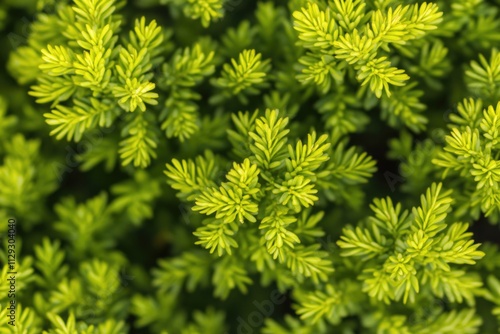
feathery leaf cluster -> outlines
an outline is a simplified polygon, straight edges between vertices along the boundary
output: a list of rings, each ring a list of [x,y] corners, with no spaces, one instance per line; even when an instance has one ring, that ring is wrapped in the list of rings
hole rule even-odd
[[[288,117],[280,117],[278,110],[267,109],[264,115],[259,117],[257,111],[252,114],[245,112],[232,117],[236,128],[228,133],[234,144],[248,149],[238,151],[238,158],[243,159],[242,163],[234,162],[231,169],[226,173],[227,182],[218,183],[217,176],[221,167],[213,164],[213,153],[207,153],[205,157],[198,157],[195,161],[174,159],[165,172],[172,187],[178,190],[180,198],[194,203],[193,210],[208,216],[194,232],[198,244],[221,256],[225,255],[234,258],[244,258],[249,254],[259,254],[251,258],[256,271],[274,270],[277,265],[287,270],[295,277],[310,277],[315,281],[327,279],[327,274],[332,271],[331,262],[325,259],[326,253],[318,250],[318,244],[307,245],[301,240],[307,241],[311,234],[322,235],[321,231],[314,228],[318,220],[310,221],[310,209],[319,199],[317,192],[330,190],[334,192],[343,185],[337,174],[351,175],[349,184],[363,183],[375,171],[373,160],[364,154],[358,154],[351,150],[344,152],[341,144],[333,151],[326,135],[318,136],[313,132],[308,134],[307,142],[297,141],[295,145],[289,144]],[[328,164],[329,156],[333,156],[335,160]]]

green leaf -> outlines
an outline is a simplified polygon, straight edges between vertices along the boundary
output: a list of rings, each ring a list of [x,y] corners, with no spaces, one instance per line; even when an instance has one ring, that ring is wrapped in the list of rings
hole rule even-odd
[[[249,132],[249,136],[253,140],[250,145],[250,149],[255,156],[258,165],[262,168],[271,170],[279,168],[283,164],[283,160],[286,156],[286,151],[287,135],[289,131],[286,127],[288,123],[288,117],[280,118],[277,110],[273,110],[267,109],[264,117],[261,117],[255,121],[255,131]]]
[[[127,137],[120,142],[120,146],[119,153],[122,160],[122,165],[125,166],[131,163],[136,167],[146,168],[151,163],[151,159],[157,156],[155,151],[158,141],[156,133],[151,128],[149,121],[141,113],[136,115],[126,126],[122,131],[122,135]]]
[[[415,207],[411,210],[414,217],[414,224],[412,228],[415,230],[422,230],[431,237],[435,235],[445,228],[446,228],[446,224],[444,222],[453,200],[451,197],[452,190],[442,191],[442,184],[433,183],[429,189],[427,189],[426,194],[421,196],[421,203],[420,207]]]

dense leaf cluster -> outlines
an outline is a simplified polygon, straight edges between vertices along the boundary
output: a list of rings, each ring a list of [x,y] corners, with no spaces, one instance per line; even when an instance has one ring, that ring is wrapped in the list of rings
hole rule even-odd
[[[496,0],[295,0],[283,1],[195,0],[61,0],[6,0],[0,4],[1,56],[6,71],[0,72],[0,232],[4,246],[8,218],[16,219],[16,327],[8,324],[8,248],[0,249],[0,333],[184,333],[316,333],[495,333],[500,326],[500,45],[500,2]]]

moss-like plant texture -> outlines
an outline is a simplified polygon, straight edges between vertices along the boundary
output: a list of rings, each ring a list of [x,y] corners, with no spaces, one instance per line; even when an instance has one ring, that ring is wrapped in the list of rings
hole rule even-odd
[[[500,333],[500,0],[438,0],[430,2],[405,0],[5,0],[0,3],[0,204],[0,334],[110,334],[133,333],[182,334],[355,334]]]

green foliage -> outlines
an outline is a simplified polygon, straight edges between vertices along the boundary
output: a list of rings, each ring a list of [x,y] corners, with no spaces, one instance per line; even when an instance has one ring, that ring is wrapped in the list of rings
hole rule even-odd
[[[475,290],[483,284],[477,277],[462,270],[454,269],[450,264],[473,264],[485,254],[478,250],[479,245],[470,239],[473,233],[467,232],[468,224],[459,222],[450,224],[445,222],[452,200],[451,191],[442,191],[442,184],[433,184],[421,198],[421,205],[412,209],[411,215],[406,211],[401,212],[401,204],[394,205],[390,199],[376,200],[371,207],[376,216],[368,219],[366,227],[357,226],[355,230],[347,228],[337,243],[342,250],[342,256],[359,257],[366,263],[363,267],[363,272],[360,277],[363,281],[363,288],[372,298],[388,303],[392,300],[414,303],[420,290],[426,290],[439,298],[447,297],[451,302],[461,302],[465,299],[469,304],[473,304]]]
[[[223,91],[219,94],[212,97],[212,102],[217,103],[225,97],[236,95],[244,105],[248,103],[247,94],[255,95],[259,93],[259,88],[266,88],[265,81],[266,74],[270,69],[269,60],[261,61],[261,54],[257,53],[253,50],[243,50],[239,55],[238,60],[231,59],[231,65],[225,63],[220,78],[212,79],[212,84]]]
[[[167,4],[173,7],[172,9],[177,10],[181,10],[188,17],[192,19],[200,19],[203,26],[207,28],[212,21],[216,21],[224,16],[224,12],[223,8],[224,0],[190,0],[186,1],[178,0],[160,0],[160,4]]]
[[[293,145],[288,143],[288,118],[279,116],[279,111],[267,109],[264,116],[258,117],[256,112],[252,117],[248,112],[239,114],[234,120],[236,129],[230,132],[235,143],[247,146],[248,150],[237,152],[244,161],[240,164],[235,162],[226,175],[227,182],[222,182],[219,187],[213,186],[216,182],[213,164],[209,165],[206,159],[198,157],[196,163],[192,160],[173,160],[172,164],[168,164],[166,174],[172,187],[180,191],[178,197],[194,202],[193,210],[212,217],[204,220],[202,225],[193,233],[199,239],[196,243],[220,256],[225,255],[244,256],[247,247],[241,248],[246,238],[257,238],[260,233],[260,246],[268,252],[263,254],[273,266],[276,259],[295,275],[310,277],[315,281],[326,280],[328,273],[332,271],[331,264],[325,257],[324,252],[314,252],[318,249],[317,244],[306,246],[301,245],[301,234],[296,232],[297,215],[313,205],[319,199],[316,184],[323,189],[338,187],[341,183],[336,177],[335,173],[352,171],[352,184],[364,182],[374,170],[374,163],[368,156],[355,154],[353,149],[346,153],[336,152],[338,163],[333,163],[322,167],[332,153],[326,134],[318,138],[315,132],[309,133],[306,144],[299,140]],[[253,228],[247,225],[259,222]],[[259,271],[265,269],[259,264]],[[254,129],[248,133],[244,129]],[[255,257],[253,261],[263,261]]]
[[[20,82],[30,82],[36,79],[37,84],[33,85],[30,94],[36,97],[39,104],[51,102],[52,111],[44,114],[48,124],[54,127],[51,134],[61,139],[80,141],[89,129],[108,128],[117,123],[119,118],[123,119],[121,148],[119,152],[124,166],[133,162],[134,166],[146,167],[156,155],[157,137],[146,133],[151,131],[152,123],[140,113],[131,118],[125,116],[123,112],[146,112],[147,105],[157,105],[158,94],[154,92],[155,85],[151,80],[153,66],[161,60],[158,54],[162,51],[163,33],[154,20],[147,25],[144,18],[135,21],[134,29],[130,31],[129,40],[123,39],[119,44],[120,18],[115,12],[122,4],[110,1],[77,1],[73,7],[64,4],[57,8],[57,12],[46,16],[54,23],[44,28],[59,36],[53,39],[61,44],[47,44],[36,35],[30,36],[29,45],[33,50],[38,43],[44,45],[38,60],[33,59],[32,68],[37,68],[31,78],[19,76]],[[11,64],[27,56],[28,48],[20,48],[10,58]],[[62,32],[57,26],[68,26]]]
[[[54,171],[52,161],[44,158],[40,155],[40,140],[35,139],[31,140],[26,140],[22,134],[17,134],[4,143],[4,147],[5,153],[3,163],[0,167],[0,206],[10,215],[25,219],[29,225],[39,222],[39,214],[45,210],[44,205],[44,199],[56,189],[57,185],[56,179],[57,175]]]
[[[479,55],[480,63],[472,61],[470,65],[470,70],[466,71],[467,83],[470,90],[478,96],[484,98],[487,102],[490,101],[494,103],[500,99],[500,54],[497,49],[493,49],[489,63],[483,55]]]
[[[495,107],[491,105],[482,110],[483,101],[470,99],[463,102],[459,111],[459,115],[454,115],[451,135],[446,136],[446,145],[443,150],[433,162],[437,165],[446,168],[445,173],[451,176],[458,174],[463,188],[469,191],[473,200],[466,204],[469,210],[473,213],[473,217],[482,212],[494,222],[498,222],[500,205],[497,199],[499,191],[498,184],[498,163],[496,159],[496,152],[498,132],[497,118],[500,117],[500,103]]]
[[[500,302],[500,281],[494,276],[489,276],[487,280],[489,288],[489,290],[486,294],[486,298],[492,302],[495,303],[496,307],[494,308],[492,312],[498,319],[500,322],[500,306],[499,308]]]
[[[172,56],[170,63],[163,64],[163,78],[160,82],[169,90],[169,96],[165,102],[165,106],[160,117],[163,122],[160,128],[165,131],[168,138],[177,137],[182,141],[188,138],[194,133],[199,130],[199,124],[198,107],[194,101],[201,99],[200,95],[190,89],[201,82],[205,76],[211,75],[214,71],[214,67],[213,62],[214,52],[204,53],[200,44],[195,44],[192,49],[187,48],[182,52],[180,50]]]
[[[500,327],[500,257],[498,225],[500,218],[500,17],[499,0],[406,1],[388,0],[291,0],[287,1],[183,0],[5,0],[0,5],[0,42],[6,71],[0,72],[0,223],[0,333],[153,333],[210,334],[231,333],[306,334],[349,333],[495,333]],[[10,267],[13,253],[8,240],[15,219],[15,268]],[[16,327],[9,324],[11,299],[16,301]],[[16,274],[15,297],[9,297],[12,271]]]
[[[294,27],[299,33],[299,39],[304,42],[304,47],[315,53],[330,54],[332,60],[337,59],[344,65],[339,68],[335,61],[331,65],[324,63],[320,66],[326,70],[327,66],[335,68],[343,69],[345,63],[357,71],[356,77],[362,86],[369,84],[371,90],[379,99],[384,91],[387,96],[391,96],[389,85],[402,86],[409,78],[402,70],[392,66],[385,56],[379,56],[378,49],[387,49],[389,44],[404,44],[408,41],[422,37],[426,31],[436,29],[436,24],[440,22],[442,14],[435,4],[430,4],[399,6],[394,9],[390,7],[386,13],[379,9],[366,14],[365,5],[362,1],[335,1],[324,10],[320,10],[317,4],[309,4],[307,8],[294,12],[295,23]],[[341,16],[341,20],[335,20],[336,15]],[[319,79],[317,83],[321,84],[323,80]],[[365,22],[369,23],[362,26]]]

